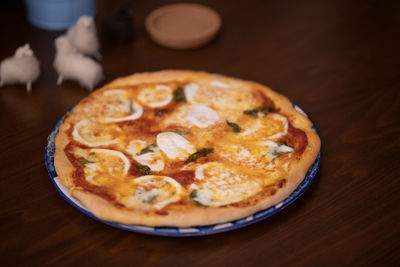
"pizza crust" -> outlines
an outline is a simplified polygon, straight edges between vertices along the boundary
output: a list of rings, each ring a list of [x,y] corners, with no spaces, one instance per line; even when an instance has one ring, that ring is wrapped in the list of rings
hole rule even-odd
[[[71,190],[71,195],[81,201],[83,205],[97,217],[104,220],[128,224],[155,226],[166,226],[187,227],[197,225],[208,225],[226,222],[246,217],[258,211],[263,210],[279,203],[289,196],[300,184],[309,168],[315,160],[320,150],[320,140],[312,127],[312,122],[302,114],[294,109],[290,101],[285,97],[260,84],[227,77],[200,72],[167,70],[154,73],[141,73],[118,79],[93,93],[98,94],[104,90],[145,83],[176,81],[184,81],[188,79],[197,79],[214,77],[220,81],[229,83],[236,82],[245,83],[251,86],[255,86],[264,92],[276,105],[280,109],[280,113],[288,117],[292,125],[304,131],[308,139],[308,144],[300,159],[290,170],[286,178],[287,182],[272,195],[259,200],[253,205],[243,207],[231,205],[219,207],[198,207],[193,205],[181,206],[167,211],[167,214],[154,212],[146,212],[117,207],[101,197],[74,186],[72,177],[74,168],[65,154],[64,150],[69,141],[67,133],[70,127],[69,123],[65,122],[60,126],[59,133],[56,138],[56,150],[54,162],[58,176],[63,184]],[[80,110],[84,100],[75,107],[75,112]],[[78,115],[74,120],[68,120],[72,123],[80,119]]]
[[[72,173],[74,169],[72,165],[64,152],[64,148],[65,148],[69,141],[66,132],[70,127],[70,124],[64,122],[59,128],[59,132],[55,140],[56,149],[54,159],[54,163],[56,171],[60,180],[61,180],[62,184],[69,188],[73,187]]]

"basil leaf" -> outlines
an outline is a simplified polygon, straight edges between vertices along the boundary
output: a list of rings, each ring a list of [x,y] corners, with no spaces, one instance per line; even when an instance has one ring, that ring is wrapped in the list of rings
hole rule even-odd
[[[189,198],[196,206],[201,207],[206,207],[208,206],[201,203],[195,199],[198,195],[198,191],[196,190],[194,190],[189,194]]]
[[[198,190],[197,192],[197,190],[193,190],[190,194],[189,197],[191,200],[197,197]]]
[[[146,154],[144,153],[154,152],[154,150],[153,149],[157,146],[156,143],[152,143],[152,144],[142,149],[139,153],[139,155]]]
[[[187,101],[186,98],[183,88],[179,87],[173,92],[173,98],[175,102],[185,102]]]
[[[259,112],[262,113],[264,117],[269,113],[271,109],[267,107],[262,107],[258,108]]]
[[[190,155],[188,158],[185,162],[185,163],[194,162],[199,158],[202,157],[206,157],[208,154],[213,153],[214,149],[212,148],[204,148]]]
[[[93,161],[91,161],[83,157],[79,157],[81,158],[78,158],[78,162],[83,166],[84,166],[85,168],[86,164],[92,163],[96,163]]]
[[[260,113],[265,117],[271,110],[271,108],[263,106],[255,109],[249,110],[245,110],[242,112],[246,115],[253,116],[251,117],[258,118],[258,114]]]
[[[155,109],[154,114],[155,116],[159,117],[163,117],[168,111],[168,109]]]
[[[151,174],[151,170],[148,166],[144,165],[138,165],[140,164],[136,165],[137,172],[138,172],[144,175],[148,175]]]
[[[275,149],[272,153],[273,156],[277,158],[281,156],[286,153],[288,152],[279,152],[276,150]]]
[[[279,157],[289,152],[279,151],[276,149],[275,148],[272,152],[272,155],[275,157]],[[277,143],[278,144],[278,148],[283,147],[281,146],[285,146],[293,148],[293,147],[288,145],[286,141],[285,141],[282,140]]]
[[[254,109],[252,110],[246,110],[242,112],[246,115],[247,115],[251,116],[255,118],[258,118],[258,109]]]
[[[128,110],[129,114],[131,114],[135,113],[135,109],[134,109],[132,100],[130,98],[128,101],[129,112]]]
[[[235,133],[239,133],[241,130],[240,126],[235,123],[231,122],[230,123],[227,119],[226,122],[230,127],[232,127],[233,132]]]
[[[283,145],[288,146],[287,142],[285,141],[280,141],[276,144],[278,144],[278,146],[282,146]]]
[[[160,133],[163,132],[172,132],[176,133],[180,135],[185,135],[189,134],[189,131],[183,130],[168,130],[166,131],[160,131]]]
[[[142,201],[145,203],[151,203],[155,201],[157,199],[158,195],[152,195],[145,200]]]
[[[175,130],[171,131],[174,132],[180,135],[186,135],[190,133],[188,131],[180,130]]]
[[[196,200],[192,200],[195,205],[199,207],[208,207],[208,206],[203,204]]]

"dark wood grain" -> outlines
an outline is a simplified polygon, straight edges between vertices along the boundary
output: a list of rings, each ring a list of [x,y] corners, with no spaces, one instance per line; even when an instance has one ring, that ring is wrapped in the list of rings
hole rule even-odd
[[[54,52],[53,39],[62,33],[41,30],[30,25],[26,20],[23,4],[18,1],[3,1],[0,5],[0,60],[11,55],[16,47],[29,42],[41,62],[41,76],[29,94],[22,85],[0,87],[0,236],[0,261],[3,266],[18,265],[65,265],[194,266],[231,266],[304,265],[308,266],[367,265],[375,266],[400,265],[400,159],[399,155],[400,145],[400,10],[399,1],[348,0],[326,1],[269,0],[223,1],[199,1],[215,9],[222,15],[223,27],[217,39],[203,48],[185,51],[175,51],[158,46],[149,39],[144,29],[144,19],[150,11],[170,1],[133,1],[135,21],[136,41],[123,45],[114,45],[102,37],[103,66],[106,74],[104,83],[131,73],[174,68],[204,70],[261,82],[286,95],[309,114],[318,128],[322,139],[322,164],[314,183],[298,200],[278,214],[251,226],[218,235],[190,238],[169,238],[143,235],[112,228],[95,221],[74,209],[59,196],[49,179],[44,164],[44,149],[47,137],[54,125],[68,109],[90,93],[73,82],[66,82],[60,87],[56,87],[56,74],[52,66]],[[99,19],[117,5],[114,1],[98,1]]]

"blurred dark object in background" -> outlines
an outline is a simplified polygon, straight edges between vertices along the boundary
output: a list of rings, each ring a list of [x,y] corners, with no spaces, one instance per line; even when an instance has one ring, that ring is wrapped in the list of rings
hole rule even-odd
[[[114,42],[119,43],[126,43],[132,41],[135,37],[133,23],[133,17],[132,6],[129,4],[123,4],[116,9],[112,14],[104,18],[101,24],[101,28],[102,34]]]

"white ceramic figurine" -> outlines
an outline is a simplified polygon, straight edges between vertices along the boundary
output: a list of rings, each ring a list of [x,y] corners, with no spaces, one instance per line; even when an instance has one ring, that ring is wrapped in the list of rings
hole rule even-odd
[[[94,60],[79,53],[75,47],[70,43],[69,39],[65,36],[60,36],[55,40],[56,54],[54,62],[54,67],[59,75],[57,82],[58,86],[62,83],[63,79],[76,80],[82,85],[92,90],[97,83],[103,79],[103,73],[101,65]]]
[[[13,57],[5,58],[0,64],[0,88],[4,84],[9,84],[22,83],[26,84],[27,90],[30,93],[32,83],[36,81],[40,74],[40,70],[39,61],[38,61],[28,43],[23,46],[18,48],[17,49]]]
[[[85,15],[80,17],[75,25],[68,29],[67,36],[73,46],[77,48],[79,52],[88,56],[94,56],[97,60],[101,59],[101,56],[99,52],[99,44],[97,34],[96,26],[93,17],[87,16]]]

